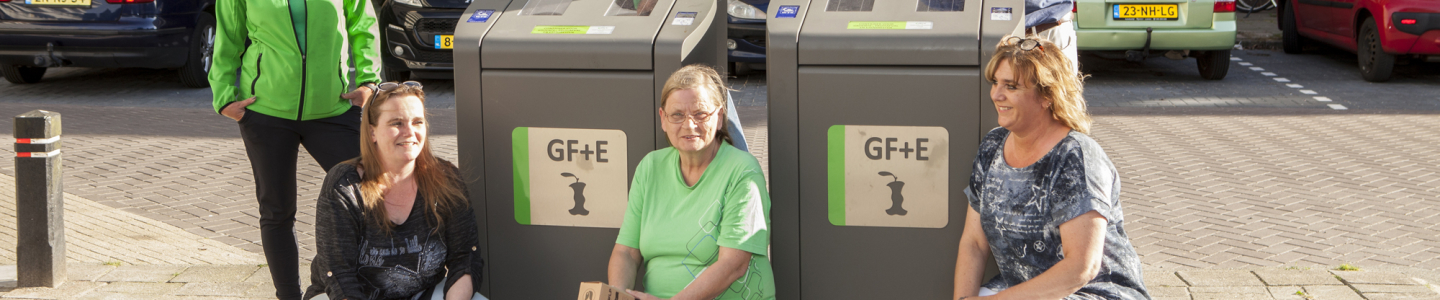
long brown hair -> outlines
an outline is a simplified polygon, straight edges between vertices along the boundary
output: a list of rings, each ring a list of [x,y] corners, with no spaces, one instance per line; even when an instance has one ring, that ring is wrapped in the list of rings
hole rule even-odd
[[[996,51],[984,70],[985,79],[991,82],[998,82],[994,75],[1001,63],[1009,61],[1017,80],[1023,84],[1030,84],[1038,88],[1038,93],[1042,98],[1051,100],[1052,117],[1078,132],[1087,134],[1093,122],[1087,111],[1086,102],[1083,96],[1083,79],[1088,76],[1079,73],[1057,45],[1046,39],[1031,34],[1024,38],[1037,41],[1039,46],[1030,50],[1024,50],[1019,46],[1020,40],[1007,35],[996,47]]]
[[[369,167],[367,172],[362,172],[360,188],[364,209],[370,223],[389,235],[394,225],[389,220],[384,205],[384,194],[390,187],[384,185],[393,174],[386,174],[376,143],[370,140],[381,113],[378,109],[388,101],[406,96],[414,96],[424,103],[425,97],[422,89],[400,83],[397,88],[379,92],[376,98],[368,103],[362,113],[363,124],[360,126],[361,152],[357,165],[361,167]],[[454,166],[449,162],[437,158],[432,154],[429,131],[429,122],[425,122],[427,133],[420,153],[415,162],[414,176],[419,194],[416,199],[430,215],[427,220],[437,233],[444,228],[452,211],[463,208],[469,204]]]
[[[690,89],[695,90],[702,103],[706,103],[718,107],[721,113],[715,116],[720,119],[715,138],[733,144],[734,143],[728,132],[725,121],[727,104],[726,99],[727,92],[731,90],[725,84],[724,79],[711,67],[699,64],[692,64],[681,68],[669,77],[662,89],[660,108],[663,110],[671,94],[676,91]]]

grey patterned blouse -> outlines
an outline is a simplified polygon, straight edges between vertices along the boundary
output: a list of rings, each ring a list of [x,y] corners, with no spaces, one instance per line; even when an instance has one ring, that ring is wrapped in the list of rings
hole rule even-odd
[[[1122,209],[1119,201],[1120,185],[1117,172],[1107,155],[1093,139],[1081,133],[1073,131],[1033,165],[1022,168],[1013,168],[1004,161],[1003,146],[1010,132],[1003,128],[996,128],[987,134],[980,145],[969,184],[965,191],[971,206],[981,217],[981,225],[992,253],[998,262],[1000,274],[982,286],[998,292],[1038,276],[1064,258],[1059,230],[1061,224],[1090,211],[1096,211],[1107,220],[1101,269],[1096,277],[1074,294],[1064,299],[1151,299],[1143,285],[1140,261],[1124,230]]]

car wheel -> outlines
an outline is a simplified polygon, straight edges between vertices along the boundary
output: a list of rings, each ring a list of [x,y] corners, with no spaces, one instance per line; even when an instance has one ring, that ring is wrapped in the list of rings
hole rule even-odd
[[[181,68],[179,74],[182,82],[186,87],[199,88],[209,87],[208,76],[214,53],[216,26],[214,17],[207,13],[201,11],[198,23],[190,41],[189,55],[186,65]]]
[[[753,70],[747,63],[739,62],[731,62],[729,65],[729,71],[730,75],[735,76],[740,76],[747,75],[751,74]]]
[[[12,65],[0,65],[0,72],[10,83],[21,84],[38,83],[42,78],[46,70],[46,67],[32,67]]]
[[[1230,64],[1229,58],[1231,50],[1219,50],[1205,51],[1196,57],[1199,72],[1202,78],[1209,80],[1221,80],[1227,75]]]
[[[1379,40],[1377,26],[1372,18],[1366,18],[1362,24],[1358,43],[1357,52],[1361,74],[1366,81],[1377,82],[1387,81],[1391,76],[1395,60],[1395,56],[1384,52]]]
[[[1282,47],[1284,52],[1290,54],[1298,54],[1302,52],[1303,43],[1303,39],[1298,32],[1294,9],[1294,4],[1284,5],[1284,10],[1282,14]]]

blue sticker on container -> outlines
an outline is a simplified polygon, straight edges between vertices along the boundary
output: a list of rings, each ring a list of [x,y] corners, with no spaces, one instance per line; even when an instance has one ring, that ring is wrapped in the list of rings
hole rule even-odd
[[[487,22],[490,17],[494,14],[495,10],[489,9],[482,9],[474,11],[473,15],[466,22]]]
[[[776,18],[796,18],[800,8],[800,6],[796,5],[781,5],[777,11]]]

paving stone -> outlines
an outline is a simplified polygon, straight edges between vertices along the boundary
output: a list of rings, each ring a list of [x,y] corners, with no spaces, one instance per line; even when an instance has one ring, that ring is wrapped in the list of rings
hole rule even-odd
[[[1249,271],[1237,270],[1189,270],[1176,272],[1177,275],[1193,287],[1225,287],[1234,286],[1238,287],[1251,286],[1265,286],[1265,284]]]
[[[253,265],[224,265],[216,266],[211,265],[207,266],[193,266],[187,269],[179,275],[169,281],[182,283],[191,282],[240,282],[245,280],[253,274],[260,267]]]
[[[246,292],[257,285],[257,283],[231,282],[194,282],[188,283],[172,294],[180,296],[220,296],[241,297],[245,296]]]
[[[18,283],[17,270],[17,265],[0,265],[0,288],[11,288],[16,287]]]
[[[185,270],[187,266],[171,265],[129,265],[117,267],[109,273],[99,278],[97,281],[104,282],[166,282]]]
[[[1151,286],[1147,284],[1146,287],[1152,297],[1160,298],[1167,297],[1183,298],[1187,299],[1190,297],[1188,289],[1186,287],[1166,286]]]
[[[1304,288],[1307,293],[1319,299],[1330,300],[1365,300],[1361,296],[1348,286],[1342,286],[1327,285],[1323,286],[1305,286]]]
[[[97,291],[104,292],[131,294],[167,294],[183,286],[183,283],[168,283],[146,282],[114,282],[98,288]]]
[[[117,267],[114,266],[92,263],[68,263],[66,267],[67,275],[67,280],[80,281],[95,281],[104,275],[107,274]]]
[[[141,294],[123,293],[109,292],[93,291],[73,299],[76,300],[150,300],[160,298],[153,294]]]
[[[1329,271],[1333,274],[1342,277],[1348,284],[1379,284],[1402,285],[1420,285],[1410,276],[1398,273],[1386,272],[1362,271]]]
[[[271,298],[276,297],[276,290],[273,284],[269,282],[260,283],[245,292],[244,296],[248,297]],[[301,282],[305,284],[309,283],[308,278],[303,278]]]
[[[1364,296],[1370,300],[1435,300],[1440,299],[1440,296],[1421,294],[1394,294],[1384,293],[1380,294],[1372,293],[1368,293]]]
[[[1273,298],[1280,300],[1307,300],[1304,293],[1304,289],[1299,286],[1268,286],[1267,288]],[[1300,295],[1296,293],[1300,291]]]
[[[56,288],[40,288],[34,287],[22,288],[18,288],[6,293],[2,298],[44,299],[69,299],[93,290],[105,284],[86,281],[69,281]]]
[[[1189,286],[1173,272],[1155,272],[1147,270],[1145,271],[1143,280],[1146,287],[1162,287],[1166,286],[1173,287],[1184,287]]]
[[[1326,271],[1314,270],[1262,270],[1253,272],[1268,285],[1275,286],[1280,285],[1287,286],[1310,285],[1343,285],[1344,283],[1336,279],[1333,274]]]
[[[1372,284],[1352,284],[1351,287],[1363,294],[1367,294],[1378,293],[1397,293],[1414,294],[1437,295],[1431,290],[1425,286],[1415,285],[1394,285]]]

